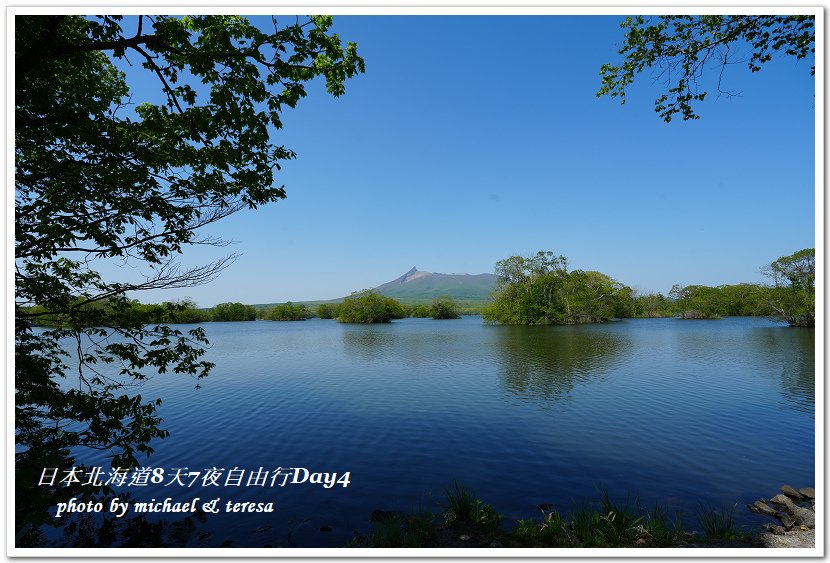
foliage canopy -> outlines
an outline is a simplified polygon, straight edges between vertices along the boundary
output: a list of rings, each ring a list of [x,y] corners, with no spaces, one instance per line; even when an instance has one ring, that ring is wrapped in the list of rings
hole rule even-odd
[[[455,319],[460,319],[459,307],[453,299],[449,297],[439,297],[434,299],[430,308],[430,312],[429,316],[436,320]]]
[[[774,287],[770,307],[775,315],[793,326],[815,327],[815,248],[801,250],[787,256],[780,257],[761,271],[773,279]]]
[[[576,270],[569,272],[567,268],[567,259],[563,256],[557,256],[549,251],[541,251],[530,257],[513,256],[497,263],[496,272],[500,280],[493,302],[482,311],[485,320],[505,324],[534,325],[572,324],[602,322],[612,318],[629,316],[633,297],[631,289],[599,272]]]
[[[662,81],[666,91],[655,100],[655,111],[668,123],[678,113],[684,120],[699,119],[693,105],[703,101],[713,86],[719,95],[734,96],[722,83],[726,66],[741,62],[741,49],[748,49],[751,54],[745,60],[750,71],[756,72],[775,56],[783,55],[803,59],[815,53],[815,17],[802,15],[716,15],[690,15],[637,16],[626,18],[621,25],[625,32],[625,40],[618,53],[624,57],[621,63],[601,65],[602,84],[596,97],[607,95],[625,104],[627,90],[634,82],[637,75],[648,69],[656,70],[658,82]],[[705,83],[704,71],[712,67],[718,78]],[[811,73],[816,73],[813,65]]]
[[[344,323],[387,323],[394,319],[399,319],[406,317],[406,312],[402,304],[392,298],[384,296],[373,290],[364,290],[347,296],[339,307],[337,320]]]
[[[221,322],[234,321],[252,321],[256,320],[257,313],[255,308],[251,305],[247,305],[237,302],[223,303],[217,305],[211,309],[211,317],[213,321]]]
[[[307,320],[313,316],[305,304],[295,304],[291,302],[286,303],[275,306],[268,311],[265,318],[269,320],[278,321],[294,321]]]
[[[332,319],[338,317],[339,308],[339,304],[329,304],[323,303],[318,305],[316,311],[316,315],[321,319]]]

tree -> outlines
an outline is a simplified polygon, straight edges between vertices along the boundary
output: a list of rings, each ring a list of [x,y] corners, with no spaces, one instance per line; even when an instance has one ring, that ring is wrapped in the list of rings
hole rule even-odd
[[[460,319],[459,308],[456,302],[451,297],[439,297],[434,299],[430,307],[430,316],[434,319],[438,320],[453,319]]]
[[[306,320],[312,317],[311,313],[305,304],[295,304],[290,301],[284,304],[274,306],[267,314],[265,318],[275,321],[297,321]]]
[[[675,303],[681,319],[714,319],[720,317],[722,308],[721,294],[718,288],[699,285],[684,286],[676,283],[669,292],[669,296]]]
[[[815,249],[810,248],[798,251],[788,256],[780,257],[769,265],[763,268],[761,272],[773,279],[774,287],[769,302],[769,306],[776,316],[792,326],[809,327],[815,327]]]
[[[402,304],[392,298],[384,296],[374,290],[365,290],[351,294],[345,298],[339,309],[337,320],[344,323],[387,323],[394,319],[398,319],[406,317],[406,312]]]
[[[424,304],[417,304],[410,307],[408,312],[408,316],[415,318],[426,318],[431,317],[431,306]]]
[[[231,303],[224,303],[216,305],[210,312],[212,320],[217,322],[252,321],[256,320],[256,310],[253,306],[235,302]]]
[[[198,323],[210,320],[210,316],[207,311],[198,309],[195,302],[186,299],[175,304],[180,306],[180,309],[174,313],[170,322],[177,323]]]
[[[321,319],[332,319],[337,317],[339,310],[339,304],[324,304],[317,305],[316,315]]]
[[[649,293],[647,294],[637,295],[633,297],[633,307],[632,316],[639,318],[657,318],[675,316],[673,304],[666,300],[665,296],[660,293]]]
[[[151,454],[151,441],[168,435],[155,411],[161,402],[126,393],[125,386],[145,379],[152,372],[173,372],[203,379],[213,366],[202,358],[207,340],[201,327],[183,332],[164,324],[155,324],[151,313],[132,308],[128,292],[190,286],[210,281],[235,258],[235,254],[205,266],[182,270],[174,259],[189,244],[225,245],[224,241],[198,235],[199,229],[243,209],[251,209],[286,197],[284,188],[273,183],[281,161],[295,157],[291,150],[273,142],[271,133],[282,126],[281,111],[294,107],[306,93],[304,84],[320,76],[333,96],[344,93],[344,81],[365,69],[353,43],[345,45],[330,30],[332,18],[323,16],[267,21],[268,32],[239,16],[139,16],[126,20],[120,16],[45,15],[15,17],[15,359],[17,526],[49,520],[41,501],[60,498],[54,490],[31,491],[41,467],[71,467],[70,448],[85,447],[108,451],[114,466],[136,466],[138,454]],[[98,273],[99,264],[112,260],[139,266],[145,271],[142,281],[110,281]],[[154,85],[160,97],[139,100],[131,90],[125,70]],[[76,385],[60,385],[69,375],[62,338],[71,339],[77,352]],[[44,332],[31,330],[40,318],[59,318],[61,326]],[[85,492],[66,487],[59,495]]]
[[[639,73],[653,68],[666,91],[655,100],[655,111],[668,123],[679,113],[684,120],[698,119],[693,106],[708,96],[708,90],[714,87],[719,95],[734,96],[723,84],[725,68],[738,62],[746,62],[750,71],[756,72],[775,56],[785,55],[803,59],[815,53],[815,17],[802,15],[666,15],[655,17],[638,16],[626,18],[620,26],[625,30],[625,40],[618,53],[624,57],[620,64],[604,64],[600,70],[602,85],[596,97],[607,95],[625,104],[627,90]],[[716,80],[704,81],[705,69],[712,69],[717,75]],[[745,61],[741,60],[740,48],[748,50],[751,54]],[[816,73],[813,65],[811,74]]]
[[[720,293],[720,301],[721,307],[720,314],[731,316],[765,316],[771,313],[765,302],[766,296],[768,296],[770,288],[759,284],[743,283],[731,285],[721,285],[717,289]]]
[[[566,257],[543,251],[526,258],[514,256],[496,263],[496,270],[499,282],[492,302],[481,311],[485,320],[505,324],[536,325],[569,324],[602,322],[615,317],[631,316],[633,297],[631,289],[599,272],[576,270],[568,273]]]

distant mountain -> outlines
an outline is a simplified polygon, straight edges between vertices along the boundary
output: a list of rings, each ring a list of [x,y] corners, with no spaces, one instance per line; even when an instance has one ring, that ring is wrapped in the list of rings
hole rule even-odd
[[[396,279],[373,288],[382,294],[397,299],[403,303],[411,305],[425,303],[431,303],[434,298],[446,296],[453,298],[463,307],[479,308],[491,299],[491,295],[496,286],[497,278],[494,274],[479,274],[453,273],[449,274],[425,272],[414,267]],[[344,298],[297,302],[313,306],[323,303],[337,303],[342,302]],[[264,303],[253,305],[258,308],[268,308],[278,303]]]
[[[436,297],[447,296],[459,301],[468,302],[479,302],[488,301],[496,285],[497,278],[494,274],[436,273],[421,271],[414,267],[409,271],[392,281],[383,284],[375,288],[380,293],[407,303],[429,302]]]

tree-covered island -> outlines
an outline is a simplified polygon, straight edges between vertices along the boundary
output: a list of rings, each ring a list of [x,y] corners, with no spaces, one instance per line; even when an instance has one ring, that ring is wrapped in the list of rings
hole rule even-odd
[[[354,293],[346,298],[339,307],[337,321],[344,323],[358,323],[362,324],[387,323],[394,319],[400,319],[406,317],[406,312],[404,308],[397,300],[384,296],[374,290],[365,290]]]
[[[678,317],[685,320],[698,319],[715,319],[725,316],[765,316],[777,318],[793,326],[815,326],[815,249],[805,249],[788,256],[781,257],[761,270],[775,282],[773,286],[745,283],[713,287],[701,285],[674,285],[666,298],[661,293],[637,295],[631,288],[600,272],[578,270],[568,271],[568,258],[549,251],[541,251],[530,257],[513,256],[496,263],[499,284],[493,295],[493,301],[482,309],[482,316],[488,322],[512,325],[566,325],[604,322],[616,318]]]
[[[491,304],[483,309],[482,314],[485,320],[502,324],[542,325],[594,323],[616,318],[630,316],[632,289],[599,272],[578,270],[568,271],[566,258],[549,251],[541,251],[530,257],[513,256],[498,262],[495,269],[500,281]]]

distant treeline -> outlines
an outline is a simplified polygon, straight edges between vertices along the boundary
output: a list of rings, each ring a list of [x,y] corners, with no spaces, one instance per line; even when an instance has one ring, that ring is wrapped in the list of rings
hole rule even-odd
[[[104,317],[119,324],[130,326],[143,323],[174,324],[200,323],[214,321],[235,321],[256,320],[257,310],[252,306],[239,303],[226,303],[220,304],[211,309],[199,309],[194,302],[187,300],[154,304],[143,304],[136,300],[126,302],[102,300],[86,303],[80,300],[76,306],[88,314],[97,310],[107,313]],[[37,325],[46,326],[59,326],[70,324],[71,320],[58,315],[51,314],[44,306],[26,307],[27,316]]]
[[[392,298],[384,296],[373,290],[365,290],[353,294],[341,303],[320,304],[315,307],[289,302],[265,308],[259,308],[237,302],[219,304],[210,309],[200,309],[194,302],[187,300],[154,304],[143,304],[137,301],[110,303],[105,300],[79,304],[87,313],[94,310],[106,311],[109,318],[119,318],[123,324],[147,323],[170,324],[186,324],[190,323],[267,320],[276,321],[301,321],[316,317],[350,323],[378,323],[408,317],[427,317],[437,319],[458,319],[463,310],[449,297],[436,298],[431,305],[405,305]],[[38,326],[63,326],[68,321],[51,314],[43,307],[38,306],[25,309]]]
[[[486,321],[501,324],[541,325],[596,323],[615,318],[679,317],[686,319],[711,319],[726,316],[765,316],[779,318],[794,326],[815,326],[815,249],[805,249],[779,259],[761,269],[773,281],[771,285],[745,283],[713,287],[700,285],[674,285],[667,296],[657,293],[639,295],[631,288],[600,272],[567,269],[567,258],[543,251],[531,257],[513,256],[496,263],[496,273],[500,280],[491,302],[481,307],[462,307],[450,297],[435,298],[431,304],[407,305],[371,289],[355,293],[338,303],[323,303],[313,306],[289,302],[268,307],[257,307],[236,302],[219,304],[210,309],[200,309],[190,300],[145,305],[137,301],[110,303],[105,300],[79,304],[87,313],[117,307],[118,316],[127,324],[146,323],[189,323],[266,320],[277,321],[301,321],[316,317],[350,323],[382,323],[406,317],[454,319],[463,314],[481,314]],[[50,314],[44,307],[26,308],[28,318],[39,325],[54,326],[66,324],[66,320]]]
[[[775,316],[775,311],[771,305],[774,295],[774,287],[759,284],[742,283],[733,285],[723,285],[715,287],[699,285],[674,285],[669,293],[668,298],[659,293],[654,293],[634,296],[629,317],[638,318],[669,317],[702,318],[717,318],[725,316]]]
[[[354,294],[344,299],[343,303],[320,304],[313,310],[304,304],[294,304],[290,302],[262,310],[261,318],[269,320],[282,321],[304,320],[314,317],[325,319],[333,319],[347,323],[383,323],[406,317],[429,317],[435,319],[457,319],[460,315],[460,309],[453,299],[444,297],[434,299],[431,305],[404,305],[395,299],[383,295],[373,290],[365,290]]]

